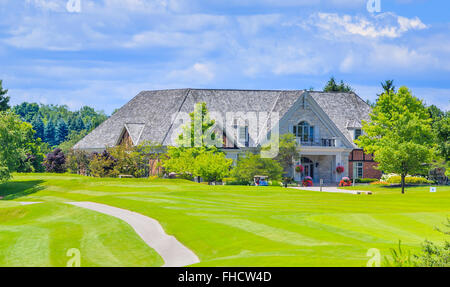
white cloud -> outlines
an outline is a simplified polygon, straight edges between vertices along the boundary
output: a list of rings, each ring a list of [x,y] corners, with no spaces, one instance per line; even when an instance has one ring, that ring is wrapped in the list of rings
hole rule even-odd
[[[213,65],[209,63],[196,63],[190,67],[186,69],[180,70],[174,70],[168,74],[168,78],[174,80],[181,83],[186,83],[189,87],[193,84],[205,84],[213,80],[215,76]]]
[[[309,26],[316,27],[326,33],[330,33],[337,37],[345,35],[355,35],[372,38],[384,37],[391,38],[397,38],[401,36],[405,33],[412,30],[421,30],[428,27],[417,17],[413,18],[409,18],[398,16],[392,13],[385,13],[369,17],[361,16],[341,15],[334,13],[315,13],[305,23],[301,23],[302,27]]]

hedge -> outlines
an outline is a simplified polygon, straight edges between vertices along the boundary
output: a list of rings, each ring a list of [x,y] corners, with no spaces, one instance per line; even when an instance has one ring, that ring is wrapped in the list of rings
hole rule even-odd
[[[424,184],[433,183],[433,182],[421,177],[406,177],[405,179],[405,183],[408,184]],[[401,176],[391,176],[387,181],[388,183],[393,184],[400,184],[401,182]]]

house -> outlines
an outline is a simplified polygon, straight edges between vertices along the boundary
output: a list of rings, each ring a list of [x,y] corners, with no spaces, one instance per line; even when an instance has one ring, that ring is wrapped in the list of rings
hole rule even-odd
[[[74,146],[75,149],[90,151],[101,151],[107,147],[112,147],[125,142],[136,145],[145,141],[157,142],[164,146],[175,145],[182,126],[189,120],[189,115],[197,103],[205,102],[211,115],[217,121],[216,132],[220,130],[222,148],[229,158],[236,160],[246,151],[253,151],[277,132],[278,134],[293,133],[301,147],[299,151],[301,158],[288,173],[297,180],[310,175],[316,183],[322,178],[326,184],[338,182],[343,176],[360,177],[380,177],[381,173],[373,168],[377,165],[370,155],[366,155],[353,141],[362,134],[361,121],[369,119],[370,107],[354,93],[332,93],[297,90],[244,90],[198,89],[176,89],[172,90],[144,91],[140,93]],[[295,167],[300,163],[305,167],[302,174],[295,173]],[[336,171],[336,166],[343,166],[345,171],[339,175]]]

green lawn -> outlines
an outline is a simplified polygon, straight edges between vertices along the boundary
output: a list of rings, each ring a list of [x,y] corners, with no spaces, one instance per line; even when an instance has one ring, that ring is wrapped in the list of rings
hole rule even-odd
[[[66,251],[71,248],[80,248],[82,266],[162,266],[162,259],[141,240],[127,224],[115,218],[65,204],[68,201],[91,201],[127,209],[147,215],[160,221],[167,233],[171,234],[196,253],[202,262],[196,266],[364,266],[369,259],[366,255],[369,248],[378,248],[384,256],[402,240],[404,247],[416,251],[425,239],[441,242],[444,236],[433,229],[450,217],[450,187],[439,188],[437,193],[431,194],[428,187],[408,188],[406,195],[401,195],[399,189],[365,187],[373,190],[376,194],[370,195],[339,194],[302,191],[277,187],[210,186],[178,180],[110,179],[97,179],[78,176],[41,174],[23,175],[16,174],[13,181],[0,186],[0,195],[5,199],[0,201],[0,266],[63,266],[67,263]],[[20,207],[16,201],[37,201],[46,203]]]

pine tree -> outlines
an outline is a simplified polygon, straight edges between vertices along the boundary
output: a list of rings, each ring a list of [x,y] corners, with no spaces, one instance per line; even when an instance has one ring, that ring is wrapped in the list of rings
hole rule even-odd
[[[10,99],[11,98],[5,95],[8,93],[8,90],[3,90],[2,84],[2,80],[0,80],[0,111],[4,111],[9,109],[10,107],[8,104]]]
[[[44,139],[44,131],[45,129],[44,124],[40,115],[38,115],[34,117],[32,123],[33,129],[36,131],[35,138],[39,138]]]
[[[85,129],[85,126],[83,120],[82,121],[81,117],[77,117],[74,122],[74,126],[73,129],[78,132]]]
[[[55,127],[52,121],[50,119],[44,129],[44,142],[47,142],[50,146],[54,146],[55,144]]]
[[[56,127],[55,138],[55,144],[58,145],[63,142],[64,142],[66,138],[68,135],[68,129],[67,125],[63,119],[60,119]]]

